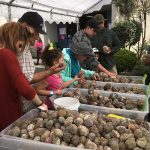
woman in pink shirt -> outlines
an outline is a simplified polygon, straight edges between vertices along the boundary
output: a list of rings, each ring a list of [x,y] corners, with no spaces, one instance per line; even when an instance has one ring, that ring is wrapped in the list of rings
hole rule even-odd
[[[39,62],[40,56],[42,52],[43,47],[43,43],[40,37],[38,37],[38,38],[35,42],[35,46],[37,53],[37,61],[36,65],[39,65]]]
[[[40,82],[39,83],[36,87],[35,87],[38,94],[40,95],[47,96],[45,100],[45,104],[47,104],[48,108],[51,109],[53,107],[51,102],[49,98],[51,96],[55,94],[61,95],[62,93],[62,89],[67,87],[74,83],[76,81],[82,80],[82,78],[78,78],[78,75],[73,79],[69,81],[65,82],[62,81],[62,78],[60,73],[58,73],[53,75],[52,75],[48,77],[44,80]],[[64,65],[64,58],[63,54],[60,50],[56,48],[52,48],[48,45],[45,49],[42,55],[42,60],[45,66],[45,69],[49,69],[49,67],[51,67],[55,65]]]

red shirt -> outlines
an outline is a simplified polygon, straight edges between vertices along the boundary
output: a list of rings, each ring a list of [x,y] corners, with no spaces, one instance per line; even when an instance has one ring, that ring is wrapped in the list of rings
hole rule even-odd
[[[0,108],[0,131],[6,127],[17,119],[22,115],[22,104],[20,98],[20,96],[22,96],[29,100],[32,100],[35,96],[36,92],[35,91],[30,85],[26,78],[22,72],[18,61],[16,56],[11,50],[5,49],[0,49],[0,103],[1,101]]]

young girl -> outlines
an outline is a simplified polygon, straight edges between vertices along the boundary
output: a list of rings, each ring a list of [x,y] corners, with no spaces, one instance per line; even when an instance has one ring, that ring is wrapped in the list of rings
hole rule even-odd
[[[97,62],[99,59],[99,50],[97,48],[93,48],[93,51],[95,55]]]
[[[52,109],[52,104],[49,98],[51,96],[55,94],[58,95],[62,94],[62,89],[67,87],[74,83],[75,81],[79,81],[81,79],[77,76],[73,79],[66,82],[63,82],[60,73],[58,73],[53,75],[52,75],[48,77],[44,80],[39,83],[36,87],[36,90],[39,95],[47,96],[45,100],[45,104],[47,104],[48,108],[51,109]],[[55,48],[52,48],[48,45],[45,49],[42,55],[42,60],[44,64],[46,69],[50,69],[48,68],[59,64],[61,66],[65,65],[64,62],[64,57],[62,53],[59,49]]]

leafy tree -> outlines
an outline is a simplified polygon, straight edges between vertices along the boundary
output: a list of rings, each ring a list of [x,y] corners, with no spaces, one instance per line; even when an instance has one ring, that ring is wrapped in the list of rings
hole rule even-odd
[[[119,9],[119,12],[121,16],[122,16],[126,19],[129,19],[132,15],[135,10],[136,6],[135,8],[136,2],[136,0],[113,0],[113,2],[115,2],[116,7],[120,8]]]
[[[133,21],[129,20],[130,21],[122,21],[116,24],[114,28],[111,30],[114,30],[118,36],[121,42],[122,47],[124,48],[128,46],[129,46],[129,50],[131,46],[136,44],[140,39],[142,30],[142,26],[141,23],[138,22],[134,20]]]
[[[113,0],[114,4],[115,2],[116,7],[120,8],[119,9],[119,12],[122,17],[124,17],[125,21],[127,19],[133,20],[137,20],[142,23],[142,27],[143,31],[142,29],[141,39],[138,43],[138,45],[136,49],[135,49],[137,53],[139,59],[140,59],[145,49],[145,45],[146,39],[145,41],[146,35],[146,28],[147,20],[147,16],[150,12],[150,0]]]
[[[138,47],[136,50],[138,55],[138,58],[142,58],[141,57],[145,49],[146,39],[145,41],[146,36],[146,32],[147,28],[146,29],[147,19],[147,15],[150,14],[150,1],[148,0],[136,0],[136,6],[137,4],[136,10],[137,16],[140,22],[142,22],[143,28],[142,36],[141,43],[139,40]]]

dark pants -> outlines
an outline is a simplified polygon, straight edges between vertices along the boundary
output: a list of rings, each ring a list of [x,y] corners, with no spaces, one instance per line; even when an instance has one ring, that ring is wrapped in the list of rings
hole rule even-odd
[[[37,53],[37,63],[35,64],[39,65],[40,54],[41,54],[38,50]]]

